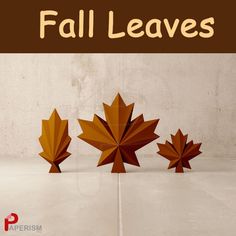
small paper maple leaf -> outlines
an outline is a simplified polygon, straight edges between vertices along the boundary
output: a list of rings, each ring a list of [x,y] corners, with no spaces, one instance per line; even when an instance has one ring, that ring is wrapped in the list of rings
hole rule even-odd
[[[61,119],[58,114],[56,109],[55,109],[52,114],[49,120],[43,120],[42,123],[42,134],[39,140],[43,150],[39,155],[49,162],[52,165],[50,170],[48,171],[51,173],[56,173],[61,172],[59,165],[62,162],[68,157],[72,154],[66,151],[71,141],[71,139],[68,135],[68,121],[66,120],[61,120]]]
[[[165,144],[162,144],[158,143],[159,150],[158,153],[162,156],[169,160],[170,162],[168,169],[174,168],[175,166],[175,172],[182,173],[184,172],[183,167],[190,169],[191,169],[191,167],[189,163],[190,160],[195,157],[201,153],[200,149],[201,143],[195,144],[191,141],[187,143],[187,139],[188,135],[183,135],[183,134],[180,129],[179,129],[176,134],[177,135],[171,135],[172,143],[168,142],[167,140]]]
[[[82,129],[83,133],[78,137],[93,146],[102,151],[98,166],[101,166],[106,164],[113,163],[112,173],[126,173],[123,161],[124,162],[131,165],[140,166],[137,158],[135,152],[137,150],[159,137],[154,132],[159,120],[159,119],[148,121],[144,121],[143,115],[138,116],[137,118],[131,121],[134,104],[126,106],[126,105],[119,93],[115,98],[111,106],[104,104],[103,103],[106,121],[94,114],[94,121],[78,120]]]

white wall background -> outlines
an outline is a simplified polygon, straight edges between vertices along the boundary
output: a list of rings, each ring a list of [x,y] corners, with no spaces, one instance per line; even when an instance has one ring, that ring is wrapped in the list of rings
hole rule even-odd
[[[48,119],[53,109],[57,108],[62,118],[70,120],[70,134],[73,139],[70,149],[75,159],[81,154],[100,153],[92,147],[75,137],[81,132],[76,118],[92,119],[94,112],[103,117],[102,102],[111,103],[116,93],[120,92],[127,103],[136,102],[134,116],[143,113],[146,119],[161,118],[156,132],[162,137],[157,140],[161,142],[170,137],[170,133],[175,133],[179,127],[197,142],[202,142],[203,157],[230,158],[236,158],[236,55],[230,54],[120,54],[81,54],[9,55],[0,54],[0,143],[1,157],[8,157],[12,156],[18,158],[37,157],[41,149],[38,141],[41,131],[41,119]],[[155,142],[142,149],[139,154],[154,154],[157,150]]]

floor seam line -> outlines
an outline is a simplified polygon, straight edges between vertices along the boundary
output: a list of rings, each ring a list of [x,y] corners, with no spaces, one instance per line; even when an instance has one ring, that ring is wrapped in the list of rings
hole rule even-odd
[[[118,174],[118,234],[119,236],[123,236],[123,231],[122,216],[122,204],[121,193],[121,189],[120,174]]]

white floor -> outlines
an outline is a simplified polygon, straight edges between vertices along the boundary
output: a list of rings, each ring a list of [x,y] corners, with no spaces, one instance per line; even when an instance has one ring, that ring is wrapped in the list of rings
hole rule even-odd
[[[165,159],[158,158],[157,156],[139,157],[141,168],[126,165],[128,173],[119,175],[110,173],[111,166],[96,168],[98,157],[93,156],[70,158],[61,164],[62,174],[48,174],[49,164],[40,158],[25,159],[21,161],[15,158],[0,158],[0,235],[5,235],[2,228],[4,218],[12,212],[18,213],[19,218],[18,225],[42,225],[42,232],[27,231],[23,232],[8,231],[6,235],[77,236],[200,236],[236,236],[236,160],[229,159],[199,158],[193,159],[191,163],[193,170],[178,175],[171,170],[166,170],[168,163]]]

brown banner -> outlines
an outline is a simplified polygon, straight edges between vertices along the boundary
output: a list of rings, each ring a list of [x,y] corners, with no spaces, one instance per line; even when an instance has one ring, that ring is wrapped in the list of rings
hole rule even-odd
[[[109,1],[73,0],[62,1],[44,0],[23,0],[19,1],[7,0],[1,2],[0,15],[0,52],[16,53],[37,52],[49,53],[84,52],[93,52],[98,53],[118,52],[122,53],[135,52],[142,53],[153,52],[191,52],[195,53],[220,52],[236,52],[235,12],[236,4],[233,0],[226,1],[200,0],[196,1],[178,0],[180,1],[152,0],[141,1],[125,0]]]

